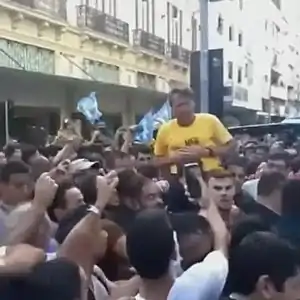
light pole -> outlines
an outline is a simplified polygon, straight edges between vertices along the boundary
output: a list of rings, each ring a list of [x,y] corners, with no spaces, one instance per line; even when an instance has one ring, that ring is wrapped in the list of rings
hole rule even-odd
[[[199,64],[200,64],[200,108],[202,113],[206,113],[209,112],[209,55],[209,37],[208,16],[209,8],[208,10],[209,0],[199,0],[200,16],[200,56]]]

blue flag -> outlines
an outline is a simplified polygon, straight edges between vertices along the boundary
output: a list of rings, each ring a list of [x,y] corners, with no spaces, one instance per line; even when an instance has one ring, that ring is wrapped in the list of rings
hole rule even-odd
[[[164,104],[153,116],[154,124],[154,128],[156,129],[160,127],[163,123],[167,122],[172,119],[172,112],[169,100],[167,100]]]
[[[138,129],[139,128],[141,129],[137,131],[135,135],[135,142],[142,143],[149,143],[151,142],[153,138],[154,125],[153,118],[153,114],[151,109],[147,114],[145,114],[141,120],[138,125]]]
[[[101,122],[102,113],[101,112],[98,108],[98,104],[96,94],[96,92],[91,92],[89,96],[80,99],[77,104],[77,111],[82,113],[91,124],[97,124]]]

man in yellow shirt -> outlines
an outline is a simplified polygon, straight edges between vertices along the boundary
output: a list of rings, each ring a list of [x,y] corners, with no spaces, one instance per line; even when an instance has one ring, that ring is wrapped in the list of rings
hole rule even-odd
[[[213,169],[220,168],[220,161],[219,157],[223,156],[230,151],[234,149],[235,144],[231,135],[217,117],[211,114],[203,113],[195,114],[194,109],[195,105],[193,92],[189,89],[174,89],[170,94],[169,100],[172,108],[172,113],[175,118],[162,125],[158,132],[154,148],[154,152],[157,157],[166,157],[169,164],[181,164],[198,158],[202,160],[204,170],[208,171]]]

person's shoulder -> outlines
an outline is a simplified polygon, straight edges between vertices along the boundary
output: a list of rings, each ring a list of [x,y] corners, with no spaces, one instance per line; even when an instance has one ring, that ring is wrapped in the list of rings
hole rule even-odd
[[[248,180],[244,182],[242,186],[243,188],[246,187],[252,186],[257,184],[259,180],[260,179],[255,178],[255,179]]]
[[[199,113],[195,114],[197,122],[198,121],[202,121],[215,122],[220,120],[214,115],[209,113],[208,113]]]
[[[169,129],[176,125],[177,125],[177,121],[176,119],[172,119],[168,121],[163,124],[162,124],[160,128],[165,129]]]

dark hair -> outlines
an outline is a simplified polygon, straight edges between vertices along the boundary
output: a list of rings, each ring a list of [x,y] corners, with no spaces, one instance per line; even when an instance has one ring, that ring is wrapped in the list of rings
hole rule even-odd
[[[231,230],[231,234],[230,249],[232,249],[239,245],[242,240],[247,236],[255,232],[266,232],[271,230],[270,226],[261,219],[260,217],[256,216],[246,215],[241,219],[234,223]]]
[[[211,227],[209,223],[206,218],[203,217],[194,212],[184,212],[182,213],[175,213],[170,215],[170,220],[173,228],[176,232],[179,238],[180,238],[180,236],[197,233],[210,234],[212,233]]]
[[[81,295],[81,282],[80,271],[78,265],[65,259],[59,259],[41,263],[35,266],[31,272],[26,280],[26,299],[61,300],[68,300],[79,299]],[[23,300],[23,297],[19,298]]]
[[[7,144],[4,148],[4,153],[6,157],[7,158],[11,158],[9,157],[13,156],[14,152],[19,149],[21,149],[20,144],[15,142]]]
[[[289,167],[290,162],[291,158],[290,154],[288,152],[284,151],[280,152],[277,152],[269,155],[268,160],[276,161],[281,160],[285,162],[287,168],[288,167]]]
[[[173,236],[173,231],[168,220],[167,214],[164,210],[156,209],[152,209],[150,210],[146,210],[142,212],[137,216],[128,232],[126,241],[128,257],[131,264],[142,278],[147,279],[158,279],[168,272],[170,261],[175,248],[175,244]]]
[[[267,172],[263,173],[258,182],[257,188],[257,192],[258,196],[269,196],[275,191],[282,188],[286,180],[285,176],[281,173],[277,172],[273,172],[269,173],[270,172]]]
[[[22,146],[22,160],[26,163],[28,163],[31,157],[37,152],[37,148],[36,147],[32,145],[27,144]]]
[[[0,276],[0,291],[1,299],[14,300],[32,300],[36,299],[51,300],[72,300],[80,298],[81,288],[81,281],[79,267],[75,264],[65,259],[60,258],[47,262],[43,262],[36,265],[33,268],[28,274],[7,274],[4,276]]]
[[[282,215],[291,217],[292,216],[300,218],[300,204],[299,200],[300,194],[300,181],[297,179],[291,179],[289,180],[288,180],[283,188],[282,195]]]
[[[291,247],[288,243],[274,234],[267,232],[255,232],[245,237],[241,242],[231,253],[229,264],[229,277],[231,284],[231,292],[247,296],[255,292],[256,285],[260,277],[260,276],[267,275],[275,287],[278,292],[283,291],[285,281],[289,278],[295,276],[300,265],[299,255],[295,249]]]
[[[174,96],[174,95],[178,95],[184,98],[188,99],[192,101],[194,101],[194,93],[192,89],[188,88],[178,89],[180,88],[173,88],[169,94],[170,103],[172,106],[172,100]]]
[[[66,202],[65,195],[67,191],[75,186],[72,180],[68,179],[63,181],[58,185],[58,187],[55,196],[52,203],[48,209],[47,211],[50,218],[52,222],[58,222],[57,218],[55,214],[55,209],[59,208],[63,209],[66,208]]]
[[[88,205],[85,205],[85,204],[67,213],[59,223],[59,225],[55,234],[55,238],[58,243],[62,244],[68,235],[72,230],[76,224],[80,222],[89,212],[87,211]]]
[[[143,175],[139,174],[138,174],[133,170],[127,169],[122,171],[118,173],[119,182],[117,186],[117,190],[120,197],[128,197],[134,199],[138,199],[141,194],[142,189],[146,181],[146,179]]]
[[[245,237],[253,233],[258,232],[267,232],[271,231],[271,229],[269,225],[260,218],[261,217],[255,216],[245,215],[244,217],[233,224],[231,231],[231,237],[229,249],[229,258],[231,257],[231,253],[242,241]],[[223,292],[223,294],[229,295],[227,294],[229,293],[230,294],[232,282],[230,276],[227,279]]]
[[[229,159],[225,160],[224,165],[225,163],[226,167],[232,166],[236,166],[240,167],[244,169],[246,169],[246,167],[248,163],[248,159],[245,157],[240,156],[236,156],[234,157],[230,157]]]
[[[83,196],[85,204],[86,203],[92,205],[94,205],[97,199],[97,194],[96,179],[97,175],[92,171],[85,171],[77,173],[73,176],[75,185],[79,188]]]
[[[209,171],[205,173],[204,179],[208,181],[208,180],[212,178],[221,179],[229,178],[234,179],[234,176],[230,171],[221,169],[215,169],[210,171]]]
[[[258,159],[249,161],[246,167],[246,176],[252,175],[256,173],[257,169],[262,162],[261,160],[256,160]]]
[[[259,144],[258,146],[257,144],[256,150],[260,149],[261,150],[262,150],[267,153],[269,152],[269,148],[268,145],[264,144]]]
[[[138,168],[138,172],[145,177],[151,179],[160,177],[159,176],[159,169],[157,167],[149,165],[145,165],[147,166],[142,166]]]
[[[0,176],[0,181],[3,182],[8,183],[10,180],[11,175],[16,174],[29,174],[30,170],[28,166],[22,161],[9,161],[11,162],[7,162],[2,168]]]
[[[130,152],[136,157],[137,157],[139,153],[146,154],[151,154],[151,147],[149,145],[141,144],[134,144],[132,147]]]
[[[38,149],[40,153],[44,156],[48,158],[51,157],[55,157],[57,154],[62,148],[60,146],[54,145],[48,145],[50,146],[43,147],[39,147],[39,149]]]

